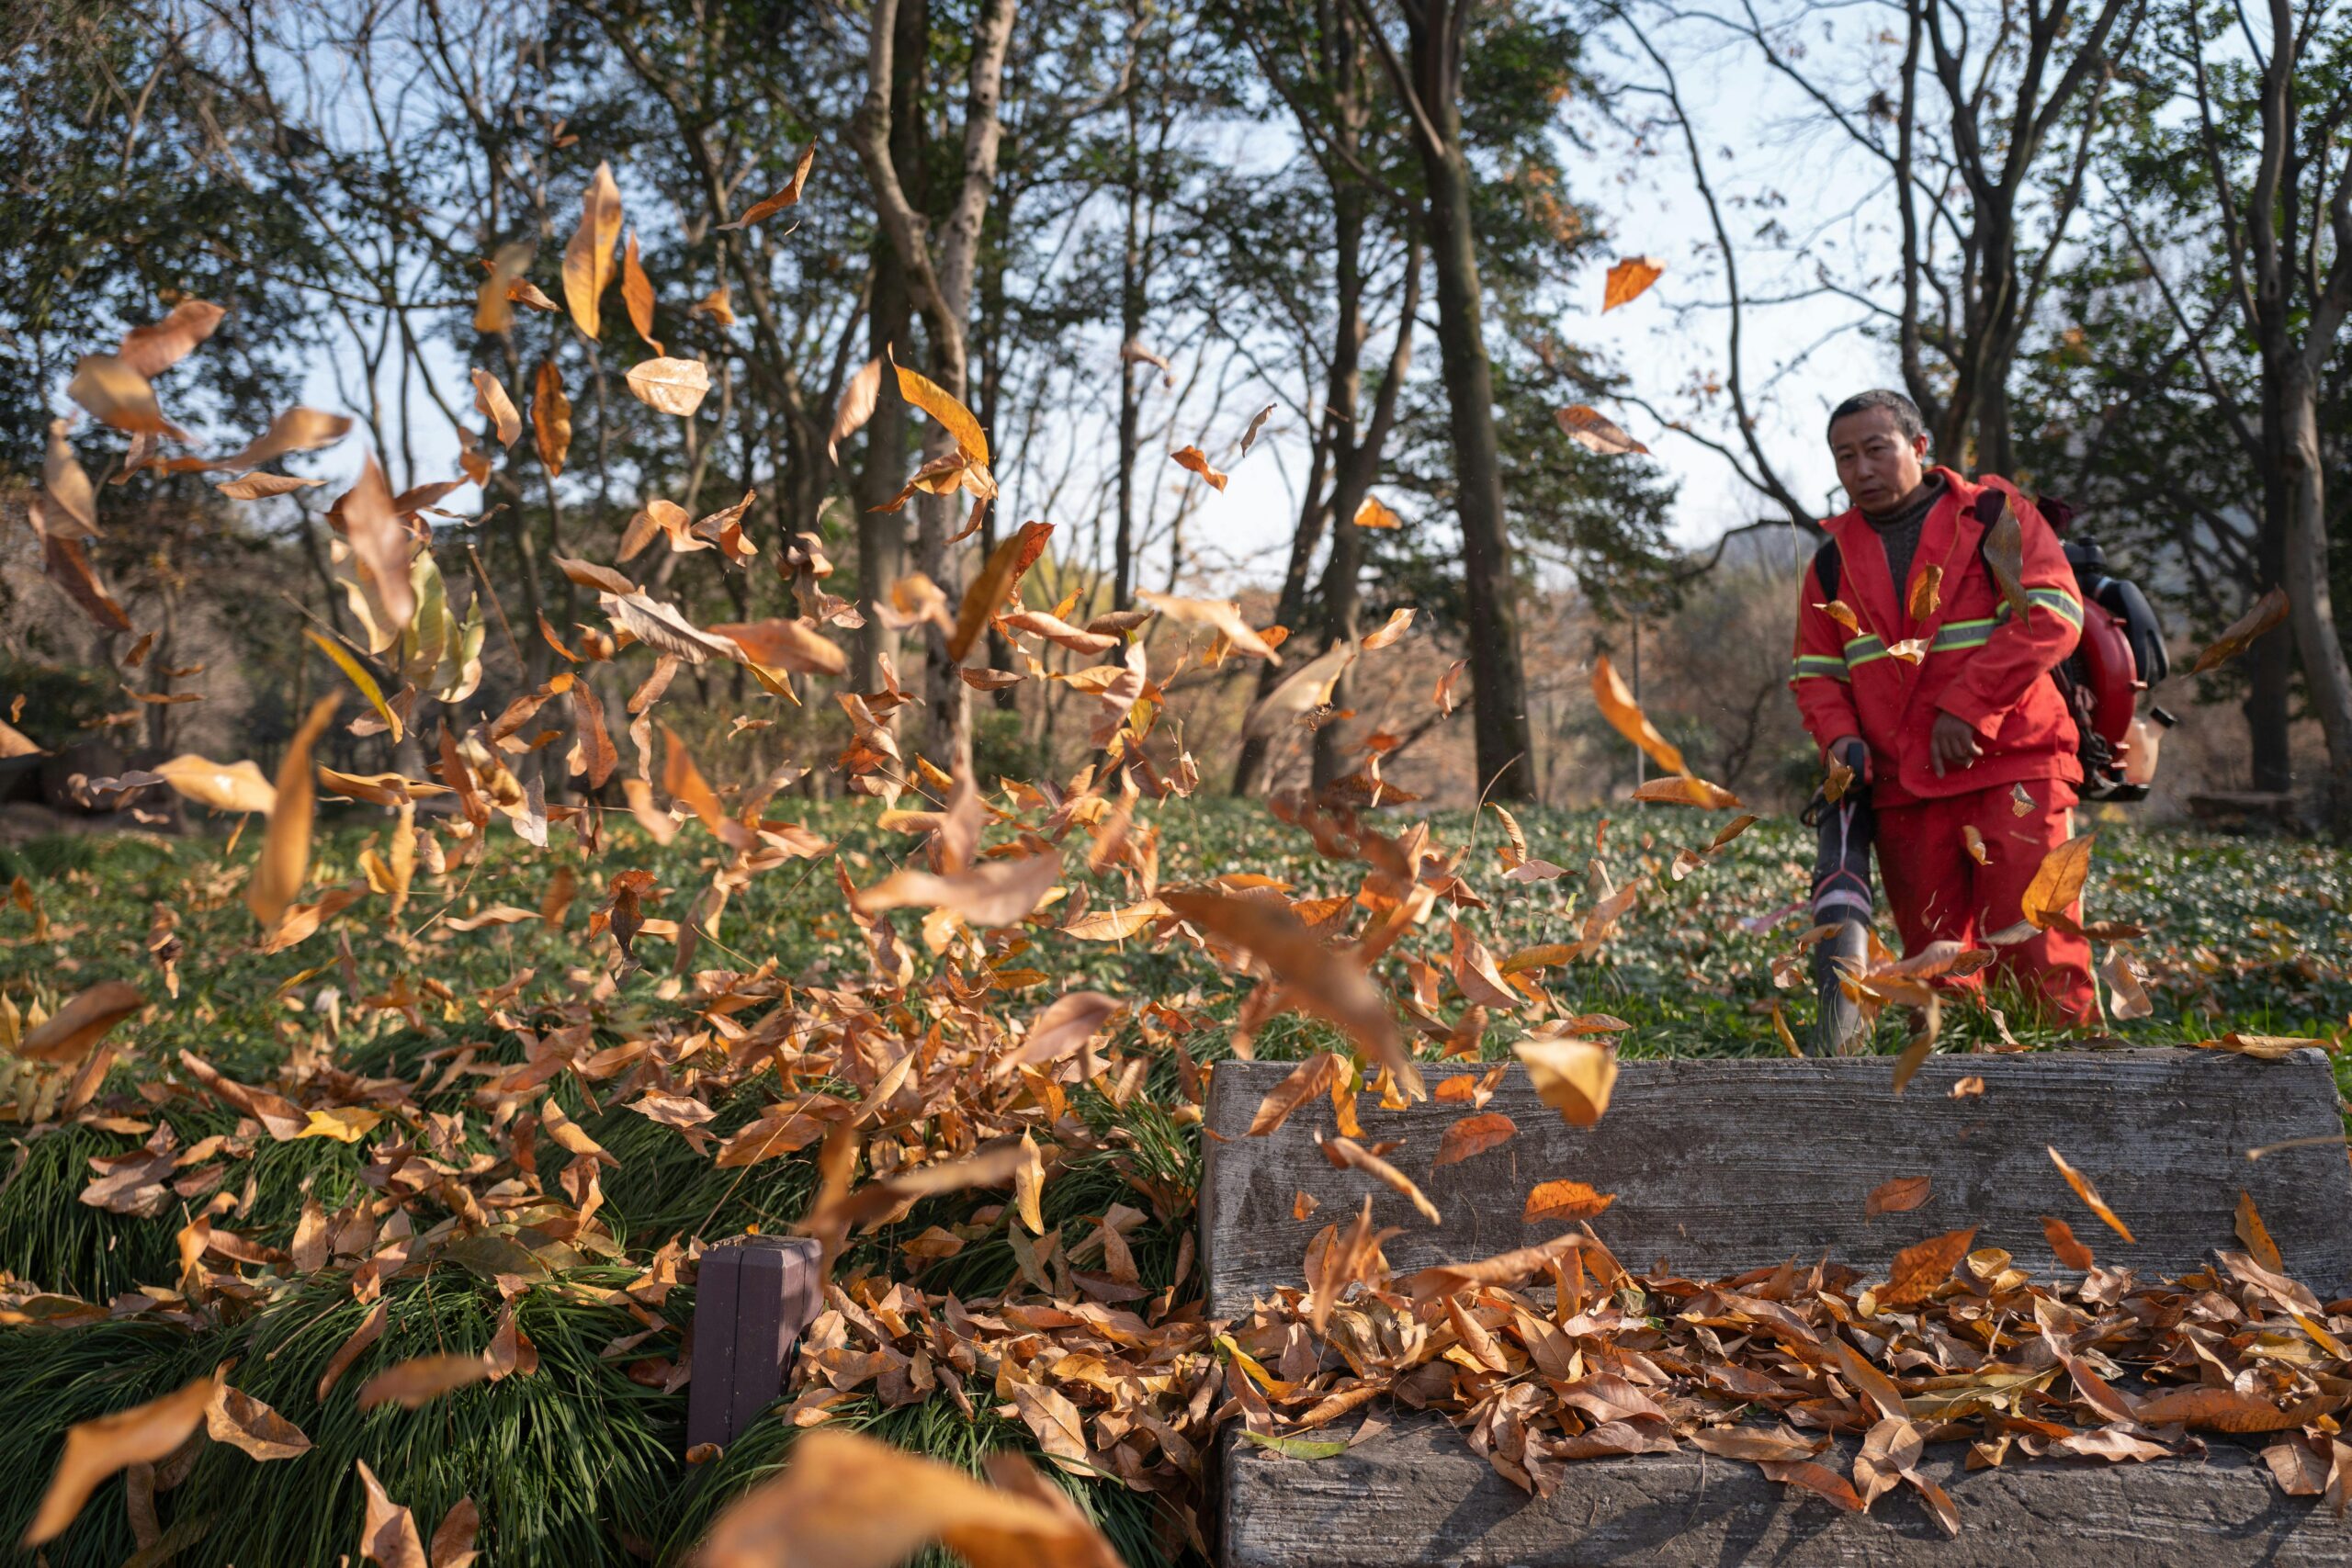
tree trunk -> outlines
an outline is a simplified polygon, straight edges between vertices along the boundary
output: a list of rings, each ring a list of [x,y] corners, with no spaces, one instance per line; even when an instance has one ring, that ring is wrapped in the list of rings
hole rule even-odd
[[[1433,133],[1419,137],[1428,197],[1429,240],[1435,276],[1441,367],[1448,393],[1463,548],[1477,783],[1494,799],[1514,801],[1531,798],[1530,734],[1496,429],[1491,369],[1483,339],[1481,288],[1470,201],[1470,175],[1462,151],[1455,38],[1446,20],[1450,8],[1411,28],[1412,69],[1420,103]]]
[[[1318,438],[1314,446],[1301,510],[1275,611],[1275,623],[1295,631],[1305,615],[1308,571],[1322,536],[1329,507],[1322,491],[1329,461],[1329,441]],[[1243,740],[1227,793],[1238,798],[1255,795],[1262,787],[1270,744],[1262,735]],[[1255,697],[1262,698],[1281,679],[1284,671],[1269,660],[1259,660]]]
[[[1360,422],[1362,380],[1361,352],[1366,330],[1363,315],[1362,243],[1365,220],[1365,197],[1362,186],[1350,179],[1335,189],[1334,254],[1336,323],[1327,414],[1335,449],[1343,455],[1338,460],[1333,509],[1333,542],[1322,585],[1324,649],[1352,640],[1359,635],[1360,581],[1365,550],[1364,531],[1352,524],[1352,509],[1342,509],[1338,492],[1359,465],[1355,448],[1366,436]],[[1342,742],[1343,723],[1334,719],[1316,730],[1313,739],[1312,783],[1318,790],[1349,772]],[[1349,709],[1352,700],[1351,672],[1343,672],[1333,687],[1330,702],[1334,709]]]
[[[2290,623],[2302,667],[2308,701],[2322,728],[2327,749],[2327,772],[2321,794],[2323,814],[2334,831],[2352,833],[2352,676],[2335,622],[2329,573],[2324,469],[2319,435],[2316,380],[2298,353],[2282,375],[2280,464],[2288,500],[2283,533],[2285,568],[2282,577],[2290,596]]]
[[[2242,707],[2248,726],[2251,782],[2256,790],[2285,794],[2294,786],[2290,736],[2294,649],[2291,630],[2280,626],[2262,636],[2245,655],[2250,687]],[[2283,474],[2276,462],[2264,463],[2262,508],[2255,546],[2257,579],[2252,589],[2257,594],[2284,581],[2286,552],[2283,522],[2288,505]],[[2264,443],[2267,450],[2277,451],[2275,410],[2264,409]]]
[[[1133,555],[1135,541],[1135,485],[1139,456],[1139,427],[1144,368],[1130,353],[1140,346],[1144,305],[1139,209],[1141,199],[1136,85],[1131,81],[1125,98],[1125,186],[1120,299],[1121,321],[1118,490],[1114,551],[1114,609],[1129,608],[1137,577]]]

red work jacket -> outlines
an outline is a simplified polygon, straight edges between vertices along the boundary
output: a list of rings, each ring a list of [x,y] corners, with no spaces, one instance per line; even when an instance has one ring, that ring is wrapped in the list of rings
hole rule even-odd
[[[1857,508],[1824,523],[1841,557],[1838,597],[1859,624],[1850,630],[1823,606],[1828,599],[1810,563],[1804,576],[1792,685],[1804,722],[1819,747],[1859,734],[1873,753],[1875,802],[1889,807],[2041,779],[2081,783],[2077,728],[2050,673],[2075,647],[2084,616],[2073,571],[2048,522],[2006,480],[1992,477],[1975,485],[1939,468],[1946,491],[1925,521],[1907,581],[1898,592],[1882,542]],[[1986,525],[1979,504],[1997,489],[2020,518],[2029,615],[2016,618],[1979,551]],[[1971,765],[1934,774],[1929,734],[1939,712],[1951,712],[1973,728],[1984,754]],[[1930,565],[1942,567],[1939,604],[1923,619],[1908,614],[1914,588]]]

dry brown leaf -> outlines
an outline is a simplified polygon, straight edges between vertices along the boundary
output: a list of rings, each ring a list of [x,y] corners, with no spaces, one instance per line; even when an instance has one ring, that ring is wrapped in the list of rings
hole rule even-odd
[[[741,230],[796,205],[800,199],[816,155],[817,144],[813,141],[802,151],[788,182],[781,191],[754,204],[737,219],[718,226],[723,231]]]
[[[1940,586],[1944,571],[1940,565],[1930,563],[1923,568],[1911,582],[1906,607],[1912,620],[1922,623],[1930,619],[1941,605]]]
[[[1555,421],[1564,433],[1578,445],[1597,454],[1607,456],[1646,454],[1649,449],[1604,415],[1589,406],[1579,404],[1555,411]]]
[[[1544,1222],[1573,1223],[1596,1217],[1614,1202],[1615,1193],[1602,1193],[1585,1182],[1563,1179],[1540,1183],[1529,1191],[1523,1207],[1522,1223],[1529,1224]]]
[[[2064,1158],[2052,1145],[2046,1149],[2052,1160],[2073,1190],[2097,1215],[2128,1243],[2135,1243],[2136,1239],[2124,1223],[2104,1201],[2088,1179]]]
[[[1661,260],[1648,255],[1620,259],[1610,266],[1605,276],[1602,313],[1631,302],[1647,290],[1664,272],[1667,265]]]
[[[1743,804],[1736,794],[1706,780],[1686,776],[1650,780],[1636,788],[1632,796],[1634,800],[1652,803],[1687,805],[1707,809],[1732,809]]]
[[[121,341],[117,356],[138,375],[151,378],[175,365],[210,337],[227,312],[223,308],[202,300],[186,299],[175,306],[163,321],[130,329]]]
[[[2250,1193],[2242,1188],[2234,1217],[2233,1231],[2259,1264],[2274,1272],[2283,1272],[2285,1267],[2276,1244],[2267,1227]]]
[[[393,1504],[379,1482],[363,1460],[354,1461],[363,1483],[366,1503],[360,1550],[361,1560],[378,1563],[382,1568],[431,1568],[413,1516],[407,1507]]]
[[[1872,1217],[1883,1213],[1909,1212],[1921,1206],[1930,1194],[1931,1179],[1925,1176],[1894,1178],[1880,1185],[1867,1196],[1864,1216]]]
[[[1397,513],[1376,497],[1367,494],[1350,521],[1354,526],[1370,529],[1392,530],[1401,528],[1403,520]]]
[[[814,625],[803,620],[775,618],[751,624],[723,623],[707,628],[712,635],[724,637],[736,644],[752,662],[775,670],[831,676],[842,675],[847,669],[847,655],[840,647],[822,636]]]
[[[653,333],[655,297],[651,282],[642,268],[637,237],[632,227],[627,231],[622,264],[622,287],[625,304],[634,329],[659,359],[664,355],[664,347]]]
[[[550,479],[560,475],[573,437],[570,401],[564,390],[560,371],[551,356],[541,363],[535,376],[531,412],[536,450]]]
[[[1014,925],[1033,912],[1062,874],[1058,854],[1034,855],[989,860],[949,876],[910,868],[898,870],[873,886],[857,891],[851,901],[859,913],[870,915],[901,907],[945,908],[976,927],[989,929]]]
[[[686,418],[694,414],[707,393],[710,384],[707,367],[700,360],[662,357],[645,361],[630,367],[625,377],[629,389],[639,400],[665,413]]]
[[[720,1515],[706,1540],[700,1559],[707,1568],[773,1568],[786,1562],[814,1568],[893,1568],[936,1541],[977,1568],[1118,1568],[1119,1559],[1107,1541],[1069,1504],[1045,1492],[1015,1492],[984,1486],[964,1471],[903,1452],[875,1440],[828,1426],[797,1438],[783,1473],[754,1487]]]
[[[1137,601],[1176,622],[1206,626],[1222,635],[1237,652],[1265,660],[1278,666],[1283,662],[1272,646],[1242,618],[1238,604],[1230,601],[1203,600],[1144,592],[1136,594]]]
[[[838,444],[868,423],[878,405],[883,367],[883,360],[877,358],[867,361],[849,380],[843,389],[828,435],[827,447],[829,459],[839,463]]]
[[[2213,643],[2203,649],[2188,673],[2201,674],[2226,662],[2246,650],[2254,642],[2286,621],[2290,612],[2290,603],[2283,587],[2273,587],[2236,621],[2231,624]]]
[[[157,1463],[174,1453],[203,1420],[213,1395],[216,1376],[206,1376],[156,1400],[73,1425],[66,1432],[63,1450],[21,1543],[29,1550],[56,1539],[77,1516],[94,1490],[115,1472],[134,1465]]]
[[[528,241],[514,241],[500,246],[493,255],[478,291],[474,324],[477,333],[493,334],[506,332],[513,323],[513,290],[531,265],[537,247]]]
[[[314,788],[310,752],[340,704],[340,694],[332,694],[315,704],[288,745],[275,785],[275,805],[255,868],[244,890],[244,903],[266,931],[275,928],[300,892],[306,878],[312,831]]]
[[[1054,525],[1035,521],[1023,524],[1018,532],[1001,540],[967,588],[947,648],[950,661],[960,664],[999,609],[1012,594],[1024,571],[1042,555]]]
[[[490,1365],[481,1354],[436,1353],[400,1361],[371,1377],[359,1392],[358,1404],[363,1412],[385,1404],[396,1404],[405,1409],[414,1410],[454,1391],[488,1379]]]
[[[241,500],[264,499],[323,485],[326,480],[256,472],[242,478],[222,482],[215,487],[216,493],[227,499]]]
[[[1543,1100],[1572,1124],[1585,1128],[1594,1125],[1607,1111],[1619,1067],[1613,1048],[1602,1043],[1575,1039],[1541,1039],[1530,1037],[1514,1043],[1513,1053],[1527,1069],[1532,1085]]]
[[[1170,452],[1170,457],[1177,465],[1199,476],[1220,493],[1227,488],[1228,476],[1215,468],[1198,446],[1188,445]]]
[[[1518,1129],[1511,1118],[1499,1112],[1484,1112],[1462,1118],[1450,1125],[1442,1136],[1440,1147],[1432,1162],[1433,1168],[1458,1163],[1502,1145],[1515,1136]]]
[[[475,367],[470,374],[476,390],[475,408],[490,421],[492,432],[503,446],[511,448],[519,438],[522,431],[522,418],[500,379],[490,371]]]
[[[16,1043],[17,1055],[53,1064],[79,1063],[107,1032],[146,1006],[143,995],[127,981],[104,981],[80,991],[43,1021],[28,1030]]]
[[[608,164],[601,162],[582,194],[582,215],[566,248],[562,264],[563,292],[573,321],[581,333],[593,341],[600,336],[600,299],[614,276],[614,249],[620,238],[622,224],[622,198]]]
[[[223,1382],[217,1386],[204,1414],[209,1437],[238,1448],[255,1461],[267,1461],[294,1459],[310,1450],[312,1443],[300,1429],[267,1404]]]
[[[1418,1212],[1434,1224],[1442,1224],[1441,1213],[1417,1185],[1395,1167],[1346,1136],[1325,1138],[1317,1134],[1317,1142],[1327,1160],[1336,1168],[1361,1170],[1407,1198]]]
[[[2066,1222],[2052,1216],[2041,1216],[2041,1223],[2047,1241],[2058,1261],[2068,1269],[2087,1271],[2095,1265],[2093,1251],[2078,1240]]]
[[[2021,900],[2023,915],[2036,927],[2045,929],[2076,901],[2086,877],[2097,836],[2095,832],[2077,836],[2051,850],[2042,860]]]
[[[1363,637],[1361,646],[1364,651],[1374,651],[1392,645],[1402,637],[1413,621],[1416,612],[1414,606],[1403,606],[1393,610],[1387,621],[1380,627]]]
[[[1634,698],[1632,693],[1605,655],[1595,659],[1591,680],[1594,697],[1603,716],[1616,730],[1671,773],[1687,776],[1689,770],[1680,752],[1648,720]]]

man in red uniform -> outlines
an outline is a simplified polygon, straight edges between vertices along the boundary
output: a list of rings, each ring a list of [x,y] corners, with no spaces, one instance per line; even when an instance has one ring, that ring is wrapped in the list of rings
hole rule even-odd
[[[1834,544],[1836,593],[1824,591],[1825,549],[1804,576],[1792,685],[1805,724],[1826,757],[1844,760],[1871,788],[1881,874],[1906,956],[1946,939],[1971,947],[2022,920],[2021,898],[2048,852],[2070,837],[2080,772],[2076,727],[2050,673],[2075,647],[2084,617],[2074,574],[2049,524],[2007,480],[1990,476],[1974,484],[1948,468],[1923,467],[1928,443],[1917,408],[1900,393],[1877,389],[1849,399],[1834,411],[1827,434],[1842,484],[1855,506],[1823,525]],[[2086,940],[2054,929],[1999,949],[1998,966],[2047,1013],[2074,1025],[2096,1021],[2097,1004]],[[1984,558],[1984,541],[2007,509],[2019,523],[2026,615],[2018,615]]]

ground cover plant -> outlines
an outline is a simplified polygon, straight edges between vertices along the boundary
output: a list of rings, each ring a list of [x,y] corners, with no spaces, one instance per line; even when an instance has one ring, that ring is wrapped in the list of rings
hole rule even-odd
[[[1166,1448],[1123,1478],[1100,1420],[1133,1402],[1087,1377],[957,1394],[914,1381],[924,1331],[876,1302],[1091,1301],[1090,1288],[1177,1331],[1169,1386],[1241,1401],[1265,1436],[1322,1428],[1321,1393],[1275,1418],[1258,1384],[1220,1375],[1256,1361],[1243,1348],[1337,1302],[1278,1303],[1220,1347],[1185,1314],[1198,1136],[1188,1077],[1225,1056],[1255,981],[1180,942],[1083,940],[1051,908],[997,938],[991,1005],[1034,1020],[1065,990],[1125,1005],[1068,1045],[1069,1081],[1038,1077],[1029,1130],[1046,1152],[1029,1228],[1019,1178],[928,1200],[846,1243],[835,1270],[852,1294],[796,1373],[786,1410],[705,1464],[684,1462],[682,1365],[695,1242],[809,1220],[822,1139],[741,1167],[726,1158],[796,1100],[772,1060],[740,1077],[695,1065],[763,970],[801,987],[870,984],[873,953],[831,867],[870,887],[921,845],[856,806],[808,813],[831,854],[752,883],[684,977],[662,936],[636,937],[640,966],[613,980],[614,938],[584,936],[615,878],[580,846],[498,838],[479,863],[422,886],[397,938],[376,920],[274,955],[259,953],[240,893],[254,850],[221,839],[48,839],[9,852],[5,990],[15,1043],[76,996],[118,980],[153,998],[98,1047],[121,1053],[88,1104],[62,1112],[73,1073],[12,1056],[9,1174],[0,1196],[0,1252],[12,1277],[4,1444],[17,1473],[49,1472],[69,1427],[174,1391],[233,1361],[226,1381],[298,1429],[308,1451],[266,1462],[230,1441],[198,1442],[130,1487],[110,1481],[48,1551],[51,1562],[120,1562],[160,1540],[185,1562],[309,1562],[346,1552],[368,1508],[360,1464],[429,1528],[469,1498],[492,1562],[682,1555],[728,1498],[785,1461],[802,1420],[857,1429],[970,1469],[994,1450],[1063,1456],[1080,1472],[1064,1482],[1128,1562],[1182,1558],[1191,1468]],[[1675,852],[1712,837],[1688,811],[1633,807],[1618,815],[1521,813],[1515,825],[1539,860],[1592,860],[1656,885],[1604,947],[1541,975],[1552,1018],[1605,1019],[1623,1055],[1780,1054],[1773,1006],[1803,1026],[1803,989],[1774,985],[1804,922],[1765,923],[1803,894],[1806,843],[1792,823],[1759,823],[1677,883]],[[2109,829],[2088,892],[2091,908],[2141,923],[2153,1010],[2115,1027],[2132,1040],[2329,1035],[2352,1006],[2342,926],[2313,928],[2301,913],[2344,897],[2345,856],[2322,845]],[[1310,834],[1250,804],[1171,801],[1149,817],[1165,888],[1272,876],[1311,908],[1363,868],[1317,854]],[[583,1146],[604,1198],[587,1236],[555,1240],[541,1203],[458,1220],[432,1187],[390,1175],[402,1157],[510,1174],[524,1146],[560,1204],[560,1164]],[[1576,934],[1596,899],[1587,876],[1500,883],[1502,824],[1487,812],[1483,938],[1501,958]],[[459,1053],[511,1072],[565,1028],[579,1031],[534,1129],[482,1127],[480,1076],[449,1075]],[[719,863],[715,840],[683,834],[664,847],[617,823],[605,850],[653,876],[646,908],[671,908]],[[371,1379],[425,1359],[497,1351],[517,1369],[418,1404],[360,1404]],[[183,1052],[236,1085],[282,1084],[304,1108],[288,1139],[207,1088]],[[1324,1064],[1347,1037],[1319,1020],[1286,1014],[1259,1025],[1254,1054]],[[408,1190],[409,1237],[322,1243],[319,1221]],[[329,886],[356,875],[389,831],[344,818],[319,835],[313,874]],[[144,1188],[115,1183],[111,1208],[82,1200],[108,1170],[146,1160],[157,1127],[175,1136]],[[373,1318],[353,1278],[378,1258],[379,1326],[322,1398],[322,1375]],[[1783,1430],[1717,1450],[1809,1466],[1807,1440]],[[2001,1043],[1986,1019],[1956,1008],[1942,1049]],[[1071,857],[1065,885],[1115,908],[1125,895]],[[647,1040],[662,1070],[641,1077],[596,1061]],[[1526,1023],[1496,1023],[1470,1055],[1505,1062]],[[1454,813],[1431,823],[1440,842],[1468,840],[1473,823]],[[20,1534],[37,1500],[26,1488],[0,1527]],[[1351,1311],[1396,1311],[1395,1297],[1367,1297]]]

